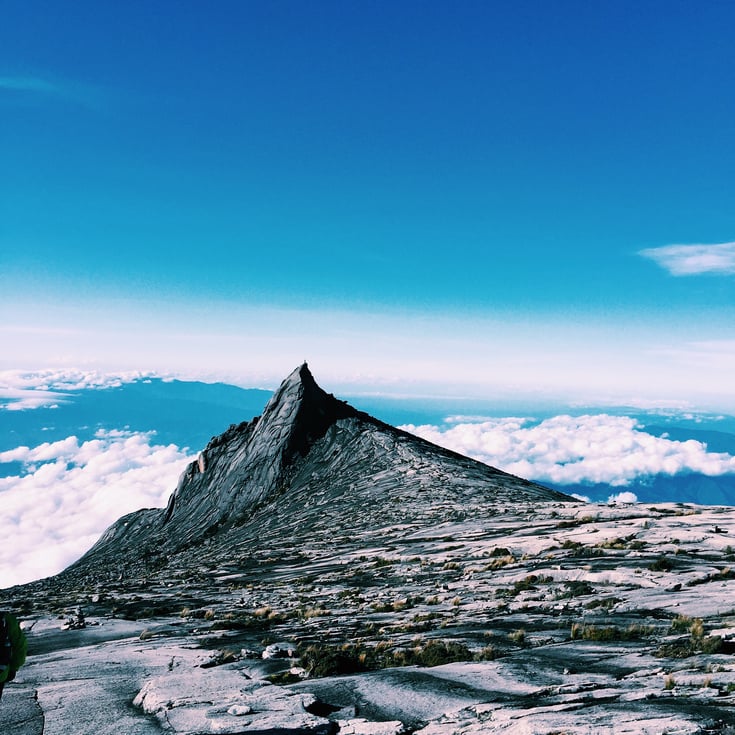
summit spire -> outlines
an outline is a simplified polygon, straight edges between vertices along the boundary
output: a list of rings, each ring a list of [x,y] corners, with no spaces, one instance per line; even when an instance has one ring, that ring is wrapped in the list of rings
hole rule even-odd
[[[321,389],[304,362],[280,384],[259,418],[232,427],[213,439],[182,475],[166,509],[143,511],[120,520],[80,562],[80,566],[98,559],[130,557],[144,564],[145,553],[182,554],[205,540],[221,544],[222,553],[229,553],[234,543],[249,544],[270,528],[270,533],[281,533],[278,523],[314,524],[323,520],[308,514],[327,510],[340,526],[380,522],[400,511],[401,522],[424,517],[449,503],[463,506],[571,499],[566,496],[457,454],[388,425],[356,409]]]

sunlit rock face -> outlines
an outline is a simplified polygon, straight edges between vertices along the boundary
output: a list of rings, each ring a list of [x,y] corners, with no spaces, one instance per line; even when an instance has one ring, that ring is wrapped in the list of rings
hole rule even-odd
[[[257,419],[229,427],[224,433],[212,439],[196,460],[187,467],[165,510],[146,510],[123,517],[107,531],[95,547],[66,573],[119,575],[127,569],[139,569],[168,563],[179,553],[186,554],[206,543],[206,555],[211,558],[221,553],[224,562],[234,547],[262,543],[267,536],[323,526],[325,508],[334,522],[333,531],[370,526],[389,517],[400,523],[438,513],[468,513],[476,504],[501,506],[520,502],[569,499],[561,494],[457,454],[388,425],[356,409],[319,388],[305,363],[286,378]]]

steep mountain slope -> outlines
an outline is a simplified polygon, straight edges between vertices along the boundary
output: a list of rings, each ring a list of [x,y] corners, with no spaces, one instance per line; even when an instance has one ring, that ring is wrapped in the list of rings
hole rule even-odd
[[[319,526],[327,515],[338,529],[372,526],[391,518],[396,522],[415,520],[429,514],[471,512],[476,505],[498,505],[547,500],[570,500],[567,496],[474,461],[380,422],[320,389],[305,363],[290,374],[268,403],[261,417],[232,427],[212,440],[184,473],[165,510],[143,510],[120,519],[68,573],[122,573],[125,568],[166,564],[174,554],[187,552],[206,543],[209,556],[218,548],[224,557],[238,544],[263,542],[265,535]]]

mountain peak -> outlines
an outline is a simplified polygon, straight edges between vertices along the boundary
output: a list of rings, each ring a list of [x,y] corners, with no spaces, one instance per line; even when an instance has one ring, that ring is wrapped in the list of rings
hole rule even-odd
[[[318,387],[306,361],[304,361],[300,366],[296,368],[282,381],[282,385],[298,382]]]
[[[248,422],[232,426],[221,435],[213,438],[195,461],[188,466],[169,501],[164,521],[168,531],[175,535],[183,534],[187,539],[227,526],[240,523],[247,517],[253,507],[261,503],[278,489],[288,485],[288,477],[293,464],[308,453],[309,449],[339,419],[358,416],[358,411],[319,388],[305,362],[284,380],[267,403],[261,416]]]
[[[266,406],[255,432],[259,438],[267,438],[265,450],[270,453],[277,452],[285,462],[289,462],[298,454],[305,454],[310,444],[321,437],[334,422],[340,419],[358,415],[357,411],[346,403],[325,392],[316,382],[311,373],[306,362],[299,366],[283,381]]]
[[[397,523],[438,515],[448,508],[490,507],[521,502],[568,501],[573,499],[450,451],[388,425],[338,399],[318,386],[305,362],[281,383],[258,418],[229,427],[223,434],[214,438],[182,475],[166,509],[143,511],[123,518],[107,531],[98,544],[76,565],[101,567],[123,557],[145,566],[145,553],[177,554],[213,541],[223,555],[230,554],[236,544],[263,543],[268,534],[298,533],[321,524],[327,516],[341,529],[378,524],[395,515]]]

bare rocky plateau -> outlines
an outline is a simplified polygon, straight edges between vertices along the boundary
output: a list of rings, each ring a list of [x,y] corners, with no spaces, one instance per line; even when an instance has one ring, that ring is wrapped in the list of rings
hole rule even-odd
[[[28,630],[30,659],[0,701],[0,732],[21,735],[280,733],[365,735],[511,733],[735,733],[735,518],[732,508],[673,504],[608,506],[581,503],[429,445],[346,408],[326,410],[302,369],[288,378],[259,421],[218,436],[182,478],[168,509],[142,511],[119,521],[83,559],[58,576],[0,592],[0,606],[14,610]],[[314,409],[324,420],[313,431]],[[256,429],[267,439],[253,445]]]

